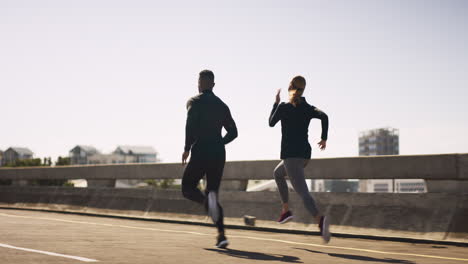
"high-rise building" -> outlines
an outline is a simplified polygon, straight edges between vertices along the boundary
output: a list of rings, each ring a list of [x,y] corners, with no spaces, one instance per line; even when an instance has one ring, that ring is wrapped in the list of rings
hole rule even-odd
[[[389,155],[399,155],[399,132],[397,129],[389,128],[380,128],[366,131],[360,133],[359,138],[359,155],[362,156]]]
[[[391,155],[399,155],[399,133],[398,129],[390,128],[379,128],[361,132],[359,136],[359,155],[362,156]],[[425,192],[426,188],[424,180],[418,179],[404,179],[398,180],[379,179],[375,180],[360,180],[359,188],[361,192]]]

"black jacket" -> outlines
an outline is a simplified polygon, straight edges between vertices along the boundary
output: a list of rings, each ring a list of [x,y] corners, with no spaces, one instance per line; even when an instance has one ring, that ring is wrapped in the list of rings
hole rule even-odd
[[[292,158],[301,158],[310,159],[311,155],[311,147],[308,141],[308,127],[312,118],[317,118],[321,120],[322,131],[321,136],[322,140],[327,140],[328,132],[328,117],[325,113],[313,106],[307,103],[303,96],[301,102],[296,107],[290,103],[274,104],[269,120],[270,127],[274,127],[277,122],[281,120],[282,131],[281,150],[281,159]]]
[[[228,106],[210,90],[206,90],[196,96],[192,97],[187,103],[187,119],[186,124],[185,151],[192,151],[192,157],[199,155],[206,156],[219,155],[224,153],[224,146],[236,138],[238,134],[236,125],[232,117]],[[227,133],[223,138],[221,134],[222,126],[226,129]]]

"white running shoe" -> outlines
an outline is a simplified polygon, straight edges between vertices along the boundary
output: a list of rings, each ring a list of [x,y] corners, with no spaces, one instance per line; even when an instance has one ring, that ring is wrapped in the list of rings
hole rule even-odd
[[[331,234],[329,228],[329,217],[325,216],[322,216],[320,220],[319,226],[320,232],[320,236],[321,234],[323,241],[328,244],[331,238]]]
[[[216,247],[219,248],[226,249],[229,244],[228,240],[227,239],[224,235],[218,235],[217,240]]]
[[[219,213],[220,215],[217,198],[217,194],[213,191],[208,193],[208,214],[212,219],[214,223],[217,223],[219,219]]]

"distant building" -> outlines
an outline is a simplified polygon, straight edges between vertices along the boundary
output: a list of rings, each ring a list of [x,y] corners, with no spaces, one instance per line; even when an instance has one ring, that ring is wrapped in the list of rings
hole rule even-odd
[[[387,155],[399,155],[399,135],[397,129],[387,128],[380,128],[361,132],[359,136],[359,155],[362,156]],[[331,192],[355,192],[359,191],[366,192],[374,188],[367,188],[367,185],[374,184],[373,180],[363,180],[359,181],[353,180],[324,180],[319,189],[320,191]],[[374,183],[379,184],[381,183]]]
[[[138,163],[152,163],[157,162],[157,153],[153,147],[149,146],[119,146],[110,154],[102,154],[93,147],[91,146],[78,145],[71,150],[69,155],[72,165],[87,164],[115,164]]]
[[[383,193],[391,192],[402,193],[411,193],[426,192],[426,186],[424,180],[420,179],[399,179],[395,180],[381,179],[375,180],[360,180],[360,188],[362,188],[362,191],[368,192]]]
[[[387,128],[380,128],[361,132],[359,136],[359,155],[362,156],[387,155],[399,155],[399,135],[397,129]],[[323,183],[317,181],[315,191],[335,192],[358,192],[356,191],[366,192],[374,189],[366,186],[375,182],[371,180],[363,180],[359,181],[353,180],[323,180]],[[380,182],[375,184],[381,184]]]
[[[358,192],[359,188],[359,182],[355,180],[323,180],[323,189],[320,191],[329,192]]]
[[[0,150],[0,166],[4,165],[3,164],[3,152],[4,151]]]
[[[320,179],[322,180],[313,179],[315,180],[311,180],[311,184],[309,190],[316,192],[358,192],[359,190],[359,184],[358,180],[328,180]]]
[[[32,159],[33,157],[33,152],[27,148],[19,147],[9,147],[3,154],[2,162],[4,165],[7,164],[13,163],[17,160]]]
[[[134,163],[132,157],[126,157],[122,155],[114,154],[96,154],[88,157],[88,163],[86,164],[117,164]]]
[[[361,132],[359,136],[359,156],[399,155],[399,133],[398,129],[390,128],[380,128]],[[378,179],[376,180],[360,180],[359,186],[360,192],[425,192],[426,188],[424,180],[418,179],[399,179],[395,180],[383,179]]]
[[[75,165],[80,164],[87,164],[91,165],[102,164],[116,164],[139,163],[153,163],[157,162],[157,153],[153,147],[149,146],[119,146],[110,154],[102,154],[93,147],[89,146],[78,145],[70,151],[70,156],[71,164]],[[148,185],[142,180],[136,180],[118,179],[116,183],[115,187],[120,188],[129,188]],[[83,182],[78,182],[79,186],[83,186]]]
[[[112,153],[116,155],[120,155],[124,157],[125,163],[153,163],[157,162],[157,153],[155,149],[153,147],[149,146],[118,146],[114,152]]]
[[[395,192],[402,193],[410,193],[427,192],[425,181],[421,179],[398,179],[400,180],[396,180],[395,187]]]
[[[382,128],[365,131],[360,133],[359,138],[359,155],[362,156],[389,155],[399,155],[399,132],[397,129],[389,128]]]
[[[77,145],[69,152],[70,162],[73,165],[78,165],[89,164],[89,158],[94,155],[100,154],[98,150],[95,148],[91,146],[81,145]]]

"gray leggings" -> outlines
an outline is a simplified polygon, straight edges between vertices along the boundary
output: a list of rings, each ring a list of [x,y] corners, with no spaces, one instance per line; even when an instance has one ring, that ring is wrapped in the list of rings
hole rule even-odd
[[[307,164],[309,160],[302,158],[288,158],[281,161],[274,170],[274,175],[281,198],[283,203],[287,203],[289,198],[287,182],[286,181],[285,176],[288,175],[292,185],[294,189],[301,197],[306,208],[315,218],[319,213],[314,200],[311,196],[307,187],[304,174],[304,168]]]

